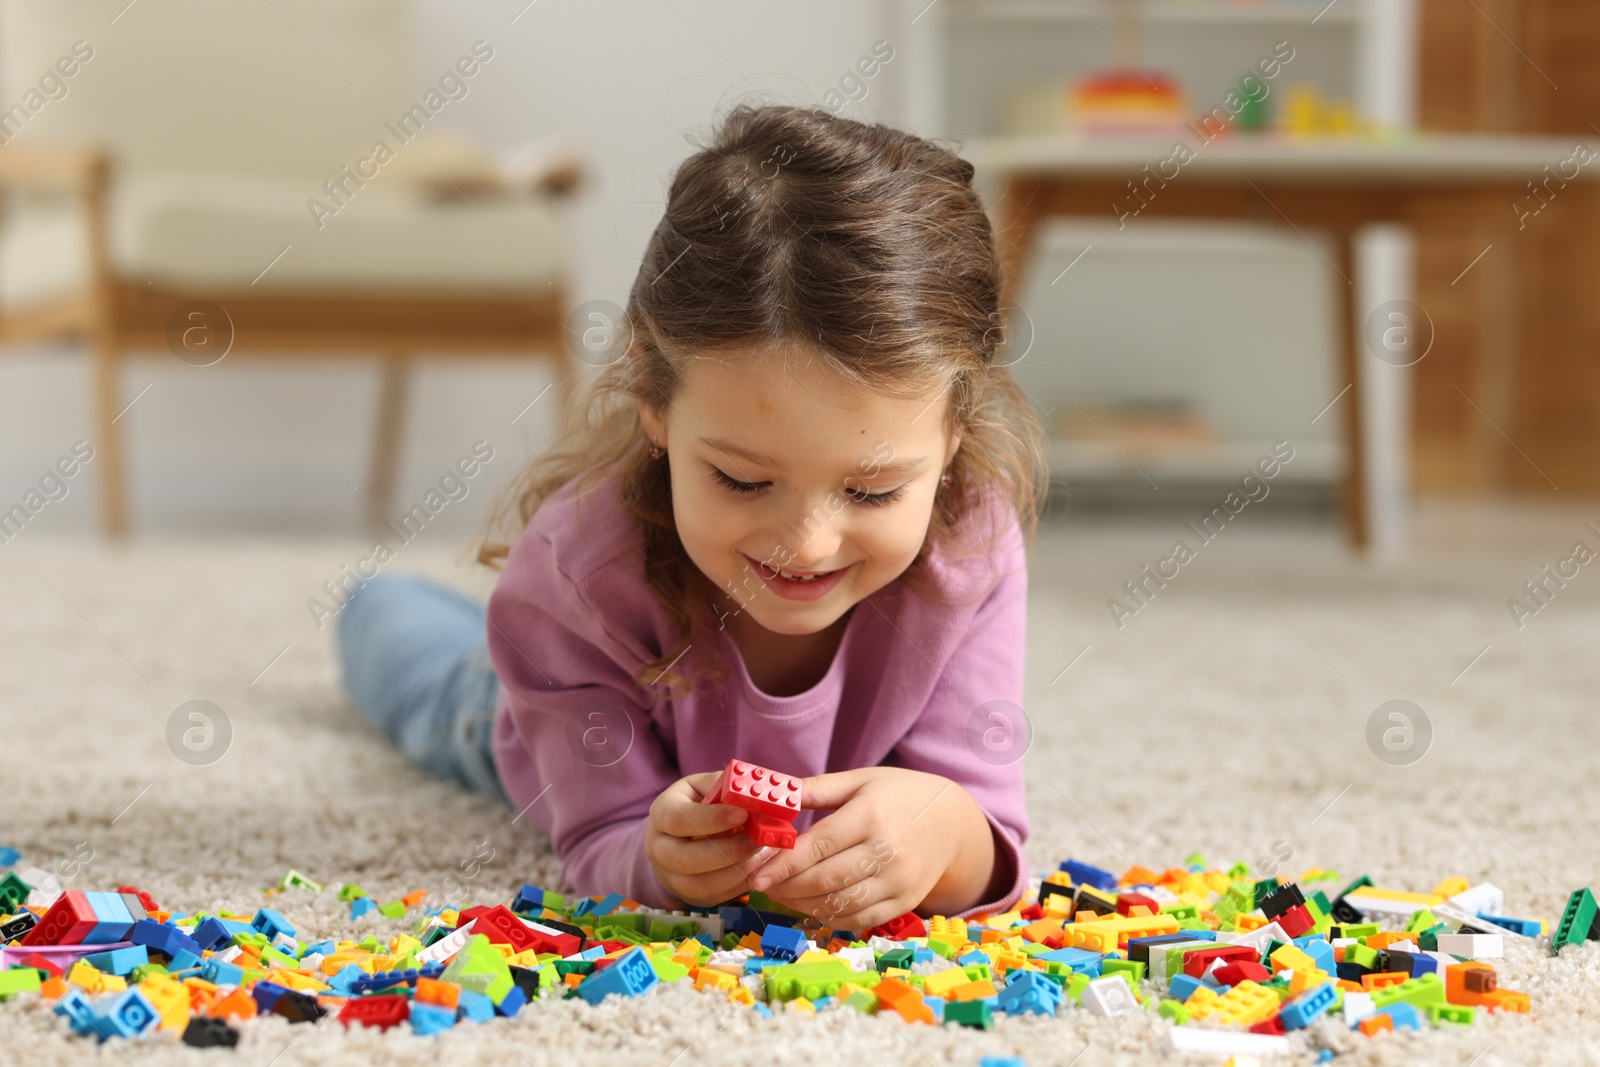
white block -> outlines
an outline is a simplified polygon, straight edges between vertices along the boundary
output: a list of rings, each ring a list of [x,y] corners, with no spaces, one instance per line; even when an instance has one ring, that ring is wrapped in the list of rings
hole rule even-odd
[[[1499,934],[1451,934],[1438,936],[1438,948],[1441,953],[1472,959],[1494,959],[1503,958],[1503,937]]]
[[[1376,915],[1408,917],[1430,906],[1423,903],[1356,892],[1345,895],[1345,900],[1365,915]]]
[[[1254,930],[1244,933],[1219,932],[1216,939],[1218,943],[1249,945],[1259,953],[1264,951],[1269,943],[1274,940],[1284,943],[1289,943],[1293,941],[1276,921]]]
[[[875,970],[875,960],[873,950],[868,946],[862,946],[858,948],[842,948],[834,955],[847,962],[852,970],[862,972]]]
[[[1140,1006],[1127,984],[1120,976],[1113,975],[1091,981],[1081,995],[1081,1002],[1093,1014],[1104,1017],[1115,1018],[1137,1012]]]
[[[1466,890],[1448,898],[1448,902],[1462,908],[1475,915],[1489,914],[1498,915],[1503,914],[1504,902],[1504,892],[1493,883],[1485,882],[1470,887]]]
[[[1343,1013],[1344,1021],[1349,1025],[1353,1026],[1363,1018],[1374,1014],[1375,1010],[1372,995],[1369,993],[1346,990],[1343,996]]]
[[[443,962],[462,950],[472,935],[472,929],[476,922],[475,918],[439,940],[414,954],[419,963]]]
[[[1263,1056],[1290,1054],[1290,1044],[1286,1036],[1232,1032],[1224,1030],[1211,1030],[1190,1026],[1174,1026],[1167,1031],[1167,1050],[1181,1053],[1190,1052],[1224,1055]]]

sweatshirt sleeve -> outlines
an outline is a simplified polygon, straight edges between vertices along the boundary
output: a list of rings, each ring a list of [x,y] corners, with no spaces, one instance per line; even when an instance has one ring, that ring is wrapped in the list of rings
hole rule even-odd
[[[942,776],[963,787],[987,816],[995,843],[995,862],[1002,872],[1002,895],[961,912],[960,916],[1004,910],[1021,897],[1028,884],[1028,867],[1021,847],[1028,835],[1023,757],[1031,741],[1031,728],[1020,711],[1023,683],[1027,580],[1025,552],[1019,531],[1014,528],[995,550],[1001,577],[967,624],[921,714],[884,762]]]
[[[678,777],[676,765],[652,722],[652,696],[634,681],[635,672],[648,660],[606,630],[605,615],[562,570],[553,545],[539,534],[529,534],[516,546],[486,608],[488,650],[504,694],[495,734],[496,757],[509,797],[524,817],[547,832],[562,863],[564,886],[585,896],[616,891],[657,908],[673,902],[645,856],[643,845],[648,813],[652,800]]]

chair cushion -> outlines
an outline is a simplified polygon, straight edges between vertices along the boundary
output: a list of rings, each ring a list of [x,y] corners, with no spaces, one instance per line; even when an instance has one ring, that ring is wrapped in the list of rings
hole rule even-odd
[[[315,221],[307,200],[335,206],[314,176],[250,176],[222,172],[143,173],[115,182],[108,210],[109,265],[118,275],[199,294],[239,289],[325,293],[403,289],[524,292],[560,283],[563,259],[559,211],[549,200],[491,198],[430,202],[401,181],[386,189],[382,170],[336,211]],[[0,300],[13,309],[72,292],[87,284],[84,220],[58,200],[22,207],[0,227]]]

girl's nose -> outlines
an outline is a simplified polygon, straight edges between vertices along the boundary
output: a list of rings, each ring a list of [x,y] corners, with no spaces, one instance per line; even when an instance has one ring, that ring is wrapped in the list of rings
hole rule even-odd
[[[843,509],[832,507],[827,496],[809,499],[789,515],[779,532],[778,542],[787,548],[788,567],[799,570],[824,570],[836,556],[842,543]]]

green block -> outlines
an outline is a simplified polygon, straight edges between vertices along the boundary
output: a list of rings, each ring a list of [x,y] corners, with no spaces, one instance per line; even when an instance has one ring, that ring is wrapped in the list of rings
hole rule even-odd
[[[1107,959],[1102,964],[1102,975],[1119,974],[1124,974],[1129,982],[1130,988],[1137,989],[1138,984],[1145,978],[1146,964],[1138,961]]]
[[[960,946],[941,939],[930,937],[926,946],[935,953],[945,959],[952,959]]]
[[[1360,888],[1374,886],[1369,876],[1362,875],[1345,886],[1337,896],[1344,897]]]
[[[1183,1025],[1187,1022],[1189,1015],[1187,1008],[1182,1002],[1174,999],[1163,999],[1158,1006],[1158,1014],[1170,1020],[1177,1025]]]
[[[378,940],[375,935],[370,934],[354,947],[364,952],[379,953],[386,951],[386,946]]]
[[[1309,914],[1316,920],[1328,915],[1331,906],[1324,894],[1319,890],[1306,897],[1306,907]]]
[[[158,963],[147,963],[135,967],[130,973],[128,978],[129,984],[136,985],[142,982],[152,974],[165,975],[170,974],[166,967]]]
[[[1369,970],[1374,969],[1378,956],[1377,951],[1362,944],[1345,945],[1344,961],[1358,965]]]
[[[1199,916],[1198,906],[1191,904],[1178,904],[1164,907],[1160,909],[1160,914],[1170,915],[1179,921],[1180,929],[1185,920],[1198,920]]]
[[[284,968],[293,969],[298,966],[298,960],[275,948],[268,946],[261,949],[259,957],[263,962]]]
[[[1383,987],[1372,991],[1373,1005],[1379,1010],[1391,1004],[1401,1002],[1408,1003],[1420,1010],[1432,1005],[1447,1005],[1445,986],[1439,975],[1435,973],[1410,979],[1393,986]]]
[[[896,948],[878,955],[876,962],[876,969],[881,973],[888,968],[892,967],[904,969],[910,968],[914,950],[907,948]]]
[[[388,919],[395,920],[402,918],[407,910],[403,901],[394,900],[377,905],[379,913]]]
[[[231,944],[237,946],[249,945],[258,949],[270,948],[270,941],[261,933],[252,931],[235,933],[230,939]]]
[[[1066,995],[1073,1003],[1081,1003],[1081,995],[1092,980],[1089,975],[1081,973],[1074,973],[1068,981],[1066,987]]]
[[[324,886],[315,882],[297,870],[290,869],[279,883],[279,889],[304,888],[319,893],[323,891]]]
[[[1443,1023],[1470,1025],[1474,1021],[1475,1013],[1474,1007],[1469,1005],[1429,1004],[1424,1009],[1429,1020],[1436,1025]]]
[[[642,945],[650,943],[652,939],[647,935],[629,927],[607,925],[595,928],[594,935],[597,940],[612,940],[623,941],[631,945]]]
[[[574,973],[586,976],[594,970],[594,960],[575,960],[557,959],[550,964],[561,977]]]
[[[769,1001],[787,1001],[802,997],[813,1001],[836,994],[842,984],[848,982],[863,988],[871,988],[880,982],[882,977],[878,972],[855,972],[844,960],[829,960],[810,964],[791,964],[764,968],[761,973]],[[920,984],[921,976],[905,976],[907,980],[917,979],[913,984]]]
[[[1182,862],[1185,868],[1196,867],[1204,868],[1208,866],[1202,854],[1195,852],[1184,858]]]
[[[738,946],[742,938],[742,935],[730,931],[726,933],[718,943],[720,948],[725,951],[734,949]]]
[[[1442,934],[1448,934],[1452,932],[1450,927],[1442,922],[1421,931],[1418,935],[1419,947],[1426,951],[1438,951],[1438,936]]]
[[[992,1029],[994,1024],[990,1007],[986,1000],[974,1000],[962,1002],[953,1002],[946,1005],[944,1012],[944,1020],[946,1024],[955,1024],[982,1029]]]
[[[1248,865],[1241,861],[1236,863],[1225,872],[1230,880],[1235,880],[1247,878],[1250,873],[1250,869]]]
[[[1345,925],[1341,927],[1342,936],[1361,940],[1381,932],[1381,927],[1376,923]]]
[[[338,900],[347,904],[357,898],[367,896],[367,894],[358,886],[352,883],[347,883],[340,887],[338,893]]]
[[[1587,887],[1571,892],[1561,918],[1551,942],[1552,951],[1558,956],[1562,947],[1571,944],[1582,944],[1588,937],[1597,917],[1597,905],[1595,897]]]
[[[856,992],[841,1002],[861,1014],[872,1014],[876,1012],[878,1007],[876,997],[872,994],[865,992]],[[947,1013],[946,1021],[950,1021]]]
[[[991,966],[987,963],[975,963],[966,965],[961,968],[970,981],[990,980],[993,976]]]
[[[7,999],[19,993],[28,992],[38,993],[41,987],[41,979],[39,971],[30,967],[16,967],[0,972],[0,1000]]]
[[[561,984],[561,976],[552,963],[546,963],[538,968],[539,987],[541,991],[557,987]]]
[[[651,958],[650,962],[658,978],[663,982],[674,982],[688,975],[688,968],[681,964],[673,962],[670,957],[664,954]]]
[[[0,880],[0,915],[16,911],[27,898],[33,888],[13,871],[8,871]]]
[[[1438,924],[1439,920],[1428,910],[1424,908],[1413,914],[1403,929],[1409,933],[1419,933]]]
[[[498,1005],[514,984],[509,967],[500,952],[492,947],[485,935],[474,935],[446,968],[440,979],[482,993]]]

